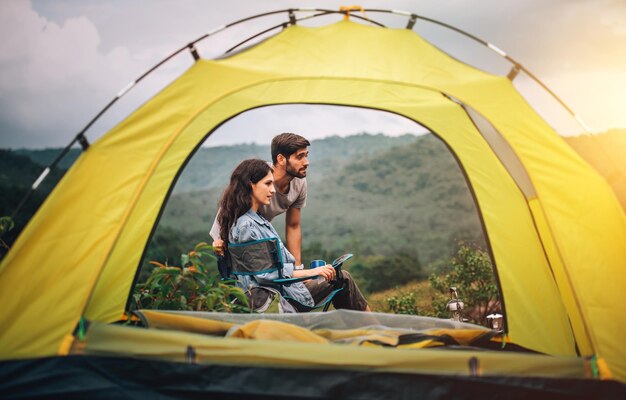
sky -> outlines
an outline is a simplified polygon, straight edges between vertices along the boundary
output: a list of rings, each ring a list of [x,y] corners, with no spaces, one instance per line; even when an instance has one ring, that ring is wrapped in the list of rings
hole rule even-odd
[[[317,8],[338,9],[344,2],[322,0],[300,1],[231,0],[227,1],[182,0],[0,0],[0,148],[39,148],[64,146],[121,90],[170,53],[219,26],[259,13],[289,8]],[[622,0],[425,0],[415,1],[388,0],[361,2],[364,8],[405,10],[452,25],[494,44],[521,63],[544,82],[572,108],[595,133],[626,126],[626,1]],[[275,106],[249,112],[225,124],[207,145],[222,145],[237,142],[267,142],[278,131],[295,131],[311,139],[332,135],[347,135],[364,132],[394,135],[422,132],[422,128],[400,117],[380,112],[325,106]],[[93,142],[183,72],[194,60],[184,52],[134,88],[110,109],[87,133],[88,139]],[[505,75],[511,66],[494,53],[459,35],[423,21],[417,21],[414,31],[455,57],[490,72]],[[581,133],[581,127],[526,77],[520,76],[513,81],[533,107],[560,133],[566,135]],[[198,48],[203,58],[217,57],[234,44],[286,18],[282,15],[251,22],[220,33],[203,42]],[[369,17],[398,28],[406,26],[406,17],[369,13]],[[301,23],[309,26],[339,20],[337,16],[317,22]]]

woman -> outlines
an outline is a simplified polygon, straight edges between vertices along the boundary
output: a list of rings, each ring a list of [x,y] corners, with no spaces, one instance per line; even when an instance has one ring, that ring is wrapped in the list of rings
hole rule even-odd
[[[261,205],[269,205],[272,197],[275,193],[273,173],[270,165],[264,161],[256,159],[250,159],[242,162],[236,167],[231,176],[230,181],[223,194],[220,203],[220,212],[218,218],[220,229],[220,237],[227,238],[230,243],[242,243],[272,237],[280,238],[273,226],[264,218],[256,213]],[[336,271],[330,264],[310,270],[294,270],[295,257],[279,242],[280,248],[284,262],[283,276],[295,278],[318,275],[323,277],[324,281],[313,279],[284,286],[284,290],[287,295],[303,305],[311,307],[331,293],[334,288],[329,282],[334,280]],[[370,311],[366,301],[350,275],[347,271],[342,271],[345,289],[339,292],[334,296],[333,301],[335,308],[345,308],[359,310]],[[259,286],[257,280],[270,280],[278,277],[276,272],[254,276],[239,276],[239,284],[245,288],[251,286]]]

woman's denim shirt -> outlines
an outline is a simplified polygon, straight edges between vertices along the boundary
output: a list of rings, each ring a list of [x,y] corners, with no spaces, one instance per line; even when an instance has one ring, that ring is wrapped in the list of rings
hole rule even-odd
[[[295,258],[284,246],[278,234],[269,221],[268,221],[251,209],[245,214],[238,218],[236,222],[231,229],[229,237],[229,242],[238,244],[266,238],[278,238],[284,264],[283,273],[284,277],[292,277],[294,268]],[[305,305],[313,306],[314,302],[310,293],[306,287],[301,281],[284,287],[285,294],[299,302]],[[257,281],[277,279],[279,277],[277,271],[274,272],[252,276],[243,275],[238,277],[238,283],[245,291],[251,286],[259,286]]]

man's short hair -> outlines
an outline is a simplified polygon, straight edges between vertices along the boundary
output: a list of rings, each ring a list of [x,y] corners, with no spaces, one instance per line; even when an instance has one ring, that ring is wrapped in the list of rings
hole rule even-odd
[[[310,146],[310,142],[305,138],[299,135],[292,133],[283,133],[274,137],[271,144],[271,154],[274,165],[277,165],[277,157],[280,153],[287,159],[299,149]]]

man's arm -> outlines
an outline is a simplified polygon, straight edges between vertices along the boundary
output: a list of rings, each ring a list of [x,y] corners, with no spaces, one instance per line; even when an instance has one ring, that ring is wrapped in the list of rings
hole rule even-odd
[[[296,259],[296,265],[302,264],[301,255],[302,236],[301,221],[301,208],[289,208],[286,212],[286,242],[287,240],[286,246],[289,251]]]

